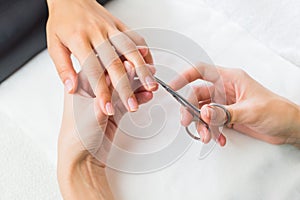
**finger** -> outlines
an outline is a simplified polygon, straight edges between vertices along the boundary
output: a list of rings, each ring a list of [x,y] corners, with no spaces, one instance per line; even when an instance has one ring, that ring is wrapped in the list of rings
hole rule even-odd
[[[141,104],[147,103],[149,101],[153,98],[153,93],[148,91],[142,91],[144,92],[139,92],[135,93],[138,103]]]
[[[220,108],[220,107],[208,105],[204,105],[201,110],[201,117],[204,121],[210,125],[215,126],[223,126],[228,121],[227,116],[224,110],[225,109]]]
[[[202,140],[204,144],[205,142],[205,144],[209,143],[212,138],[212,136],[208,129],[204,127],[202,130],[203,133],[202,133],[204,136]]]
[[[82,66],[82,70],[86,75],[95,95],[97,98],[97,103],[100,107],[103,112],[108,115],[113,115],[114,111],[111,102],[111,97],[109,89],[106,83],[106,79],[104,75],[104,71],[95,55],[93,48],[89,39],[86,35],[77,34],[76,38],[73,38],[73,40],[68,41],[67,45],[78,60]]]
[[[114,113],[114,109],[112,105],[111,98],[111,94],[108,86],[106,77],[105,72],[99,60],[95,54],[96,53],[91,53],[87,60],[85,62],[83,66],[83,70],[82,70],[87,77],[90,84],[96,97],[97,97],[97,101],[96,103],[100,105],[101,110],[107,115],[113,115]]]
[[[196,129],[200,137],[202,142],[204,143],[208,143],[208,137],[210,137],[210,134],[207,133],[207,129],[205,125],[202,123],[196,123],[195,126],[196,124]]]
[[[135,69],[132,63],[128,61],[124,61],[123,63],[125,67],[129,80],[132,86],[132,88],[135,92],[136,88],[140,88],[141,87],[145,89],[146,88],[141,86],[143,86],[140,80],[138,79],[134,79],[136,76]],[[148,66],[150,71],[151,71],[152,75],[153,74],[155,73],[155,69],[154,67],[150,65],[151,66]]]
[[[125,67],[130,83],[131,82],[133,81],[136,73],[135,74],[135,69],[133,65],[128,61],[124,61],[123,63]]]
[[[143,57],[146,57],[148,53],[149,52],[147,47],[141,46],[137,46],[138,49],[140,53]]]
[[[151,53],[148,48],[148,46],[144,38],[137,33],[135,31],[131,30],[123,24],[120,24],[118,27],[120,31],[127,35],[135,44],[139,49],[139,47],[143,47],[143,48],[148,50],[143,53],[145,54],[142,54],[146,63],[149,64],[153,64],[153,59]]]
[[[187,84],[192,82],[198,79],[200,79],[214,83],[216,83],[220,78],[219,70],[222,68],[207,64],[206,63],[202,63],[195,67],[193,67],[185,71],[179,76],[175,78],[175,79],[171,81],[170,85],[173,89],[177,90],[181,88]]]
[[[218,139],[217,141],[220,145],[222,147],[226,145],[226,137],[222,134],[221,134]]]
[[[156,74],[156,68],[152,65],[148,65],[148,68],[152,74],[152,75]]]
[[[128,61],[124,61],[123,63],[125,67],[127,74],[129,80],[131,85],[132,90],[136,93],[141,92],[147,91],[145,87],[143,86],[139,80],[140,79],[135,79],[135,70],[132,64]]]
[[[236,124],[240,124],[247,123],[249,119],[248,118],[247,109],[248,111],[249,102],[240,102],[235,104],[227,105],[221,105],[229,112],[230,118],[228,120],[225,110],[217,106],[209,105],[204,105],[201,110],[201,116],[204,121],[209,124],[211,124],[215,126],[223,126],[226,122],[226,125]]]
[[[219,131],[218,127],[211,127],[209,131],[203,124],[199,123],[198,122],[197,131],[199,134],[202,142],[206,144],[210,142],[212,138],[213,139],[222,147],[225,146],[226,142],[226,137]]]
[[[48,50],[51,57],[52,58],[55,65],[58,73],[61,80],[65,86],[67,92],[70,93],[75,93],[77,89],[78,82],[77,78],[77,74],[73,67],[73,65],[70,57],[71,53],[61,42],[57,39],[48,38]]]
[[[181,106],[180,111],[181,115],[180,113],[181,119],[181,124],[185,127],[189,126],[189,125],[192,121],[193,120],[193,116],[185,109],[187,108],[182,107]]]
[[[212,86],[202,85],[198,85],[196,86],[192,86],[192,89],[189,94],[187,100],[193,104],[198,106],[199,108],[199,102],[203,102],[210,101],[212,99],[214,91],[214,87]]]
[[[212,95],[213,88],[212,87],[208,87],[203,85],[204,86],[194,86],[193,85],[192,90],[188,96],[187,100],[191,103],[199,108],[203,106],[203,104],[204,104],[211,101],[210,98]],[[192,116],[186,108],[182,107],[181,108],[181,124],[184,126],[188,126],[191,122],[193,118]]]
[[[129,111],[136,111],[138,108],[138,104],[136,98],[133,93],[132,89],[123,64],[119,58],[117,54],[114,49],[109,42],[110,41],[105,40],[107,41],[102,42],[100,46],[99,46],[95,49],[103,65],[106,69],[109,75],[111,82],[113,86],[116,90],[120,97],[123,103]]]
[[[110,37],[111,42],[120,54],[124,55],[124,57],[134,65],[136,73],[143,84],[149,91],[153,91],[157,89],[158,86],[147,66],[143,58],[137,49],[137,48],[134,42],[124,34],[120,33],[121,34],[116,34]]]

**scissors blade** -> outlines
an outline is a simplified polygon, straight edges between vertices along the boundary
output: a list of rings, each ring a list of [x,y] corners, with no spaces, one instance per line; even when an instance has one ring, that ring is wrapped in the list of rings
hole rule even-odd
[[[183,106],[189,109],[187,110],[193,115],[199,118],[200,114],[201,111],[195,106],[189,102],[179,94],[175,91],[168,85],[164,82],[158,78],[156,77],[154,77],[159,84],[169,93]],[[202,122],[202,119],[201,120]]]

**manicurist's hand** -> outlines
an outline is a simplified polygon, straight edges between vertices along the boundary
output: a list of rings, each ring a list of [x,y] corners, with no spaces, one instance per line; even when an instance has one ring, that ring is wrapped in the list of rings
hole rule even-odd
[[[107,115],[114,115],[114,109],[111,102],[111,95],[105,79],[107,73],[111,82],[117,91],[125,107],[130,111],[136,111],[138,108],[138,103],[129,82],[124,65],[119,57],[120,56],[132,63],[137,75],[145,87],[149,91],[153,91],[158,87],[146,65],[152,63],[152,57],[143,38],[135,32],[131,31],[120,21],[94,0],[48,0],[49,13],[49,17],[47,25],[47,35],[48,49],[62,82],[63,82],[68,93],[75,93],[78,86],[78,78],[71,61],[70,56],[72,54],[77,58],[81,65],[83,71],[86,75],[93,91],[97,98],[97,102],[103,112]]]
[[[107,180],[105,172],[105,162],[110,149],[111,144],[118,126],[118,122],[127,111],[125,107],[118,96],[114,97],[112,101],[115,108],[115,116],[108,116],[101,110],[96,102],[95,96],[89,83],[84,73],[79,73],[78,82],[78,89],[76,93],[72,95],[66,91],[64,96],[64,111],[59,138],[58,151],[58,180],[62,195],[67,200],[80,200],[84,199],[95,200],[109,200],[114,199]],[[127,68],[129,84],[135,89],[134,93],[139,104],[148,102],[153,96],[152,92],[146,90],[138,81],[134,79],[135,74]],[[113,87],[108,83],[109,89],[113,91]]]
[[[253,79],[245,72],[239,69],[232,69],[212,66],[207,64],[200,64],[199,66],[190,69],[186,71],[179,77],[170,84],[174,89],[178,89],[182,87],[186,84],[200,79],[213,83],[212,87],[202,86],[194,86],[194,94],[197,98],[197,102],[213,99],[212,100],[217,103],[223,103],[225,107],[230,113],[232,118],[228,125],[228,127],[258,139],[274,144],[282,144],[287,143],[299,146],[300,142],[300,109],[298,105],[282,97],[275,94],[264,87]],[[207,104],[201,104],[201,116],[203,120],[212,126],[222,126],[226,120],[226,116],[224,112],[221,108]],[[208,130],[203,126],[199,125],[198,131],[204,143],[209,142],[212,136]],[[186,126],[191,122],[191,116],[184,108],[182,111],[182,124]],[[225,137],[222,133],[218,139],[221,146],[225,146],[226,141]],[[218,102],[226,97],[226,102]]]

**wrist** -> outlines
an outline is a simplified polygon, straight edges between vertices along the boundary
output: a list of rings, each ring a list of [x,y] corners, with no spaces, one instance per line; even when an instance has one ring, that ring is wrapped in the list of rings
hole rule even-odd
[[[111,199],[113,198],[102,198],[111,194],[106,177],[104,165],[103,165],[96,159],[82,146],[80,142],[74,135],[73,131],[68,129],[71,125],[65,121],[64,124],[69,124],[66,129],[63,125],[60,135],[58,143],[58,156],[57,175],[58,181],[62,196],[66,200],[74,200],[89,199],[94,200]],[[70,134],[64,134],[66,133],[72,133]]]
[[[293,115],[293,119],[291,124],[289,128],[288,127],[290,133],[286,143],[294,145],[300,147],[300,106],[298,105],[294,105],[295,109],[295,114]]]
[[[297,113],[295,121],[295,128],[296,126],[295,131],[295,137],[297,138],[295,143],[297,144],[295,145],[300,145],[300,107],[298,104],[297,109]]]
[[[62,195],[63,195],[64,199],[69,200],[67,199],[74,200],[88,199],[95,200],[113,200],[113,196],[110,189],[106,176],[105,169],[103,165],[91,155],[87,155],[85,158],[75,163],[64,165],[63,163],[59,163],[58,172],[58,179]]]
[[[89,1],[96,2],[96,0],[46,0],[48,7],[49,13],[54,9],[56,9],[62,6],[58,4],[62,3],[64,4],[66,3],[69,5],[68,3],[72,3],[76,2],[78,3],[85,4]],[[64,7],[63,9],[65,9]]]

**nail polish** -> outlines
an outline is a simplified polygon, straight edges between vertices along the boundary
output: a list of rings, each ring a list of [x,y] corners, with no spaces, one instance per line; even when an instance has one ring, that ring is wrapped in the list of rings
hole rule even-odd
[[[67,92],[71,92],[71,91],[73,88],[73,84],[71,80],[69,79],[67,79],[64,83],[65,87],[67,91]]]
[[[109,102],[105,104],[107,105],[105,107],[108,115],[110,115],[110,116],[114,114],[114,109],[111,103]]]
[[[148,89],[150,90],[156,86],[156,84],[153,78],[149,76],[148,75],[145,79],[146,84]]]
[[[130,111],[136,111],[138,109],[138,105],[135,99],[131,97],[128,99],[128,104]]]

